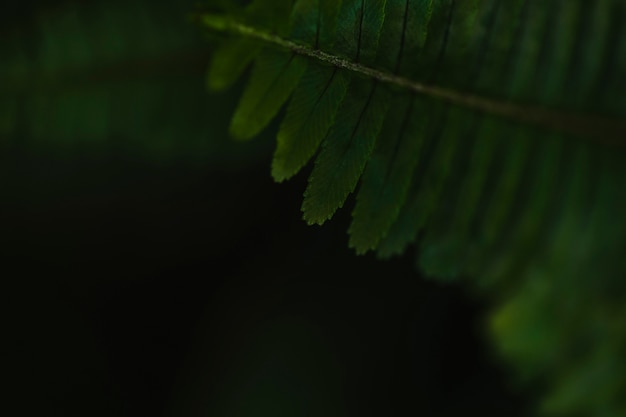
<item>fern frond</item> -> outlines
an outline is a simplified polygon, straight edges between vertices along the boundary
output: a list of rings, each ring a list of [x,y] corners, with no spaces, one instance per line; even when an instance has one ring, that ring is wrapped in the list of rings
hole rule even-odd
[[[621,220],[626,206],[626,2],[618,0],[587,2],[580,0],[343,0],[337,9],[320,0],[298,0],[290,19],[297,24],[289,35],[270,31],[226,15],[203,15],[207,28],[255,43],[264,50],[255,63],[297,60],[306,68],[296,77],[282,77],[279,64],[264,77],[263,100],[272,100],[249,136],[267,126],[285,104],[285,116],[278,134],[272,174],[278,182],[290,178],[315,157],[303,204],[304,220],[321,225],[353,194],[356,199],[348,244],[359,253],[374,251],[382,258],[403,254],[414,245],[418,267],[428,275],[445,279],[471,278],[479,288],[495,293],[516,294],[494,317],[494,332],[505,353],[523,367],[530,351],[539,356],[529,366],[529,374],[539,374],[549,361],[556,391],[546,402],[546,411],[600,412],[595,398],[572,395],[596,372],[606,372],[607,360],[623,368],[625,359],[615,354],[615,346],[626,347],[618,324],[625,325],[626,265],[619,252],[626,246],[626,224]],[[544,329],[555,332],[555,337],[545,342],[523,332],[537,316],[512,312],[525,303],[541,312],[554,302],[557,310]],[[595,340],[587,340],[597,323],[587,322],[576,330],[577,319],[563,297],[598,307],[603,322],[612,324]],[[603,396],[604,415],[623,415],[626,405],[617,392],[626,388],[626,382],[617,374],[605,375],[613,393]],[[250,101],[261,99],[254,73],[239,111]],[[581,338],[589,345],[582,357],[569,349]],[[607,351],[611,359],[597,361],[597,354]],[[510,341],[527,339],[530,347]],[[259,117],[248,111],[246,119]],[[612,309],[599,308],[605,301]]]

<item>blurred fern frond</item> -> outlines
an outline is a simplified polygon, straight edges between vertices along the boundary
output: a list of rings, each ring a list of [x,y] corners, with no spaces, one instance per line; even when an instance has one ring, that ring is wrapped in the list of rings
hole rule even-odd
[[[63,0],[51,3],[34,3],[23,11],[5,14],[0,47],[0,147],[20,146],[43,150],[120,149],[160,159],[170,159],[176,155],[213,161],[236,160],[242,152],[251,156],[255,152],[230,145],[222,137],[222,120],[236,103],[228,94],[218,106],[204,91],[204,79],[209,60],[207,41],[188,20],[190,3],[151,2],[142,0],[82,3]]]

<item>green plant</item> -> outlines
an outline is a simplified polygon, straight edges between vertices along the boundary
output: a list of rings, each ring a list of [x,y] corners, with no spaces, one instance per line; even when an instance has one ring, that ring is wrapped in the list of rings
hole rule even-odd
[[[234,165],[257,159],[266,152],[264,143],[244,149],[224,140],[215,139],[216,126],[228,116],[229,106],[213,106],[214,97],[209,97],[201,87],[210,55],[205,40],[186,17],[190,4],[138,0],[78,3],[68,0],[59,0],[51,2],[37,2],[30,7],[20,6],[25,11],[5,14],[0,36],[0,80],[2,87],[0,98],[0,150],[17,147],[55,152],[71,153],[80,150],[123,151],[162,161],[183,157],[205,165]],[[223,103],[234,103],[234,99],[226,96]]]
[[[315,158],[301,210],[309,224],[323,224],[356,193],[348,244],[361,254],[371,251],[386,259],[415,249],[417,268],[436,279],[467,281],[497,304],[490,324],[495,343],[524,381],[546,382],[546,397],[539,410],[548,414],[626,416],[626,264],[623,252],[626,245],[626,154],[626,2],[619,0],[587,2],[580,0],[297,0],[259,0],[243,7],[216,5],[214,12],[199,15],[200,22],[209,30],[227,35],[209,73],[209,87],[219,90],[227,88],[252,64],[249,81],[231,123],[231,135],[242,140],[256,137],[284,108],[271,173],[278,182],[291,178]]]
[[[383,259],[414,251],[417,267],[433,279],[463,282],[495,305],[489,326],[496,346],[524,383],[541,385],[546,394],[540,412],[565,415],[626,416],[626,292],[625,157],[626,120],[626,3],[622,0],[343,0],[256,0],[245,6],[229,0],[209,0],[207,5],[213,12],[195,15],[217,42],[208,76],[208,87],[222,92],[239,80],[252,64],[249,83],[230,126],[234,138],[251,139],[280,119],[272,174],[278,182],[290,179],[315,159],[302,206],[307,223],[322,224],[347,202],[355,203],[348,244],[359,254],[370,252]],[[221,142],[209,140],[226,107],[206,106],[207,96],[198,88],[208,50],[205,40],[190,35],[195,28],[181,16],[172,18],[172,7],[139,1],[43,6],[28,19],[9,18],[1,29],[0,76],[4,87],[0,99],[0,147],[44,149],[121,146],[170,157],[177,151],[198,156],[200,163],[236,165],[256,157],[257,146],[222,149]]]

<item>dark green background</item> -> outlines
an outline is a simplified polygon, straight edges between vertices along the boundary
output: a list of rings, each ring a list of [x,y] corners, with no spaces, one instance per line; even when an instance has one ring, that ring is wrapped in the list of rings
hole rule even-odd
[[[97,144],[80,135],[63,142],[31,138],[27,120],[12,135],[3,137],[0,155],[0,232],[7,328],[3,343],[9,347],[8,362],[12,415],[95,416],[393,416],[524,415],[534,396],[515,387],[509,374],[493,354],[482,333],[481,321],[488,307],[457,286],[437,284],[419,277],[409,258],[382,262],[370,256],[357,257],[347,246],[348,207],[324,227],[306,227],[299,214],[307,171],[285,185],[272,182],[269,172],[275,125],[253,143],[235,143],[226,136],[228,121],[242,86],[220,95],[207,92],[203,83],[212,45],[200,30],[183,19],[192,2],[133,2],[133,10],[144,8],[160,18],[178,19],[191,50],[198,51],[193,67],[163,71],[163,65],[132,72],[127,62],[119,62],[114,77],[92,78],[85,91],[118,82],[131,86],[145,78],[144,89],[160,91],[166,83],[180,93],[181,101],[173,104],[166,96],[155,114],[144,116],[140,107],[128,110],[127,121],[143,118],[149,122],[116,129]],[[20,26],[34,51],[41,40],[36,28],[37,15],[79,7],[63,1],[18,4],[2,13],[4,46],[12,41],[7,35]],[[188,119],[167,117],[174,107],[186,109]],[[155,143],[154,132],[167,132]]]

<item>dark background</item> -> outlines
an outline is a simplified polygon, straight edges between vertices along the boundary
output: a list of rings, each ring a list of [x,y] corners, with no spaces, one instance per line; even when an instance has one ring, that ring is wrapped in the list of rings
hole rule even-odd
[[[155,156],[150,143],[150,131],[163,129],[184,132],[195,127],[155,116],[146,135],[115,133],[103,144],[84,144],[78,135],[71,145],[35,142],[23,126],[4,143],[0,160],[0,233],[7,326],[3,343],[9,348],[7,380],[12,388],[7,406],[16,408],[9,415],[98,416],[393,416],[524,415],[533,397],[514,386],[504,365],[493,355],[480,327],[488,306],[457,285],[439,284],[419,277],[409,257],[382,262],[371,256],[356,256],[347,246],[348,206],[324,227],[306,226],[299,210],[307,172],[282,185],[272,182],[269,172],[275,125],[254,143],[233,143],[226,134],[228,120],[242,86],[218,95],[206,92],[201,71],[185,76],[186,83],[192,86],[188,104],[195,109],[198,138],[172,133],[173,146]],[[39,10],[75,7],[70,3],[57,1],[11,9],[11,16],[31,23]],[[203,45],[204,37],[190,29],[190,44]],[[211,44],[206,42],[206,53],[196,61],[208,65]],[[178,4],[170,10],[173,16],[185,8]],[[153,77],[153,87],[160,88],[160,77]],[[166,12],[168,2],[156,2]],[[205,139],[211,146],[198,145]]]
[[[388,262],[354,255],[346,246],[346,218],[340,218],[321,228],[305,226],[298,213],[302,181],[279,185],[272,183],[263,164],[227,174],[180,166],[152,166],[140,160],[86,158],[68,163],[22,155],[23,163],[36,163],[43,174],[26,178],[13,172],[11,179],[22,186],[2,209],[3,238],[10,246],[3,251],[11,266],[3,278],[9,284],[10,320],[17,334],[9,343],[18,350],[16,386],[25,395],[25,408],[44,406],[56,415],[403,415],[409,414],[434,415],[516,415],[524,403],[507,384],[507,377],[492,356],[479,328],[484,307],[460,288],[427,282],[415,273],[408,259]],[[293,385],[308,393],[296,407],[326,406],[315,413],[278,412]],[[262,390],[265,383],[278,385],[269,402],[264,403],[245,390]],[[241,401],[260,401],[251,410],[232,413]],[[257,387],[245,388],[251,378],[258,378]],[[38,192],[43,201],[31,201]],[[279,330],[268,330],[277,321]],[[276,353],[275,364],[266,364]]]

